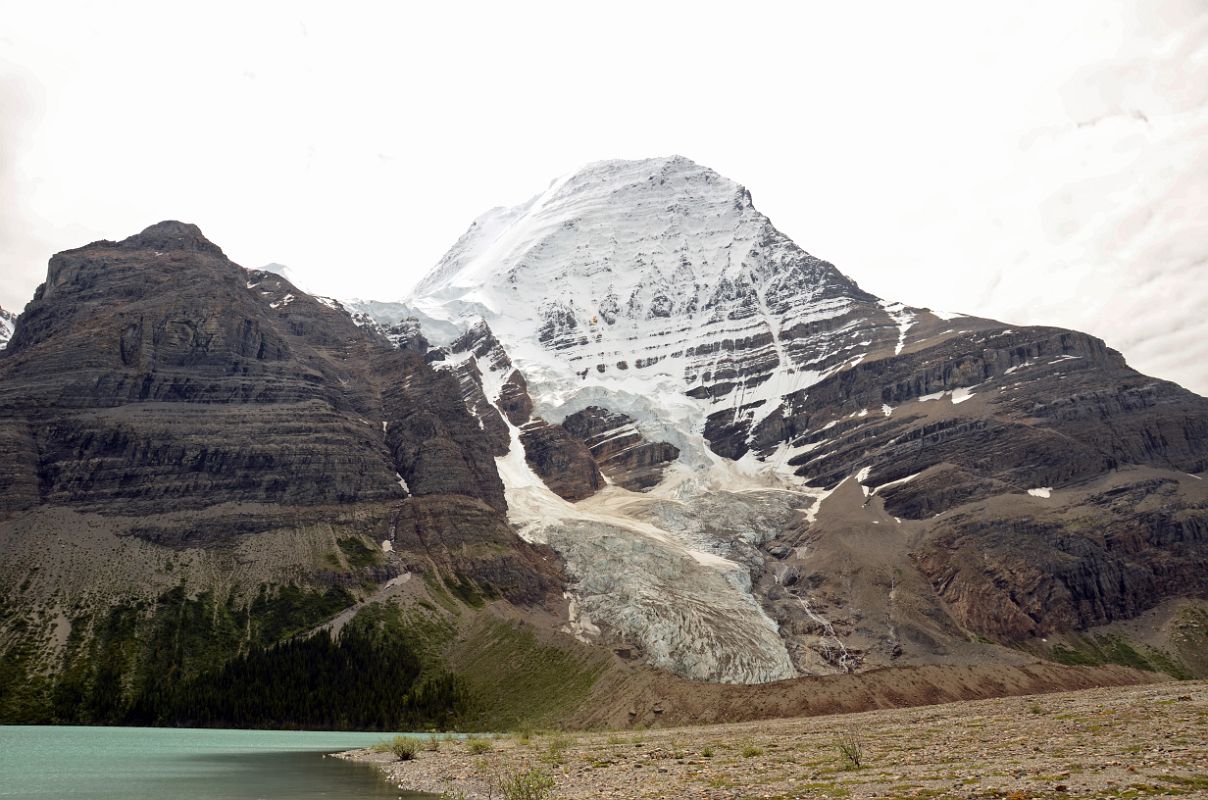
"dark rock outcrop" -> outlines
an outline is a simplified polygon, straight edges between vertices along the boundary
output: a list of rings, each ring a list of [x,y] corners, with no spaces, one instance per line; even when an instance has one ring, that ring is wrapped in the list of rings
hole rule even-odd
[[[941,520],[914,555],[916,560],[952,613],[967,629],[1007,642],[1089,628],[1139,616],[1163,597],[1208,597],[1208,502],[1190,499],[1173,478],[1119,476],[1110,488],[1093,492],[1076,505],[1051,508],[1051,501],[1028,498],[1007,503],[1004,498],[969,506]]]
[[[488,505],[457,495],[431,495],[403,504],[393,516],[391,527],[395,547],[405,554],[406,561],[423,571],[429,564],[439,572],[439,578],[456,594],[473,599],[503,598],[516,605],[536,605],[548,603],[560,595],[564,579],[549,551],[517,540],[507,523]]]
[[[533,403],[527,388],[527,383],[519,370],[513,370],[500,389],[498,400],[498,407],[513,425],[521,426],[525,424],[531,419],[533,410]]]
[[[521,434],[521,441],[524,447],[526,461],[551,490],[564,499],[572,501],[582,500],[603,488],[604,480],[598,467],[586,445],[566,431],[561,425],[552,425],[538,419],[525,426]]]
[[[244,270],[231,262],[192,225],[167,221],[121,242],[102,241],[55,256],[0,363],[0,483],[8,487],[0,503],[9,511],[55,504],[107,514],[142,514],[238,502],[290,506],[399,501],[411,495],[461,495],[506,508],[489,441],[462,402],[454,376],[433,370],[417,352],[396,349],[376,331],[360,328],[334,303],[317,301],[274,273]]]
[[[871,467],[869,486],[892,482],[943,464],[943,471],[892,489],[885,496],[889,512],[915,519],[1007,491],[1069,485],[1101,475],[1126,464],[1160,466],[1194,473],[1208,468],[1208,401],[1175,385],[1143,376],[1128,368],[1120,355],[1089,335],[1052,328],[1007,328],[963,317],[965,329],[902,355],[868,360],[791,396],[750,433],[721,414],[709,419],[714,450],[734,455],[748,442],[757,452],[768,453],[782,442],[803,452],[787,461],[809,483],[830,487],[864,467]]]
[[[650,442],[643,437],[630,417],[594,405],[567,417],[562,423],[567,432],[585,443],[602,472],[617,484],[634,491],[641,491],[657,484],[662,478],[663,470],[680,455],[677,447],[665,442]]]

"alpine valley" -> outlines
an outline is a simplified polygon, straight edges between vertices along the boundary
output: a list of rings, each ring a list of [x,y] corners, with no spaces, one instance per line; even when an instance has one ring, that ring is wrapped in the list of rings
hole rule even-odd
[[[190,223],[162,222],[119,242],[99,241],[52,257],[45,282],[17,320],[0,316],[0,721],[380,728],[618,727],[758,718],[1208,675],[1208,399],[1136,371],[1099,339],[1071,330],[1013,325],[881,300],[777,231],[741,185],[681,157],[595,163],[555,181],[526,203],[481,215],[403,302],[340,300],[306,294],[279,269],[244,270]]]

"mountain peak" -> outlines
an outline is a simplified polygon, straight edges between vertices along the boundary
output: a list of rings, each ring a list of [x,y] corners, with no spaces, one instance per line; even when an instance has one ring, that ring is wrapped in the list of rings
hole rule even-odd
[[[764,237],[769,220],[753,208],[748,191],[737,183],[685,157],[674,155],[640,160],[606,160],[589,163],[552,181],[544,191],[515,207],[493,209],[480,216],[418,285],[414,296],[465,297],[466,291],[497,282],[502,277],[512,284],[525,277],[551,289],[549,269],[602,278],[601,271],[613,274],[607,281],[617,292],[632,290],[634,283],[670,281],[681,265],[692,263],[700,280],[714,284],[726,273],[738,269],[743,247]],[[587,252],[593,263],[580,263]],[[723,252],[733,245],[734,253]]]
[[[135,249],[151,249],[162,252],[176,250],[204,252],[222,256],[223,252],[220,248],[205,237],[197,225],[173,220],[165,220],[150,226],[139,233],[124,240],[120,244],[124,247]]]
[[[623,173],[644,174],[655,176],[664,176],[676,174],[708,173],[720,177],[716,172],[684,156],[673,154],[672,155],[635,159],[606,159],[587,163],[569,174],[569,177],[592,175],[614,175]]]

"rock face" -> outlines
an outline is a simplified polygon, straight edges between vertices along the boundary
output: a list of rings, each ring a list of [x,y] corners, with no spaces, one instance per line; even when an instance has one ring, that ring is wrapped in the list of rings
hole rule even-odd
[[[548,554],[536,548],[517,546],[516,535],[493,507],[459,494],[423,496],[401,505],[390,519],[394,546],[417,566],[422,566],[421,553],[437,559],[443,575],[452,577],[463,591],[468,589],[488,599],[502,598],[520,607],[533,607],[547,603],[550,596],[561,591],[564,579],[559,570],[548,562]]]
[[[919,565],[963,626],[1006,642],[1081,630],[1135,617],[1155,605],[1154,599],[1194,595],[1201,590],[1208,538],[1208,504],[1190,478],[1147,471],[1118,473],[1059,503],[1043,496],[1005,502],[1004,496],[965,506],[945,519],[917,552]]]
[[[504,457],[513,447],[523,451],[523,457],[540,481],[561,498],[573,501],[584,499],[599,490],[605,483],[591,454],[581,441],[570,435],[561,425],[548,423],[532,414],[533,406],[523,375],[514,369],[508,354],[485,322],[479,322],[452,343],[446,350],[432,353],[429,357],[434,363],[458,376],[462,389],[463,402],[479,421],[480,427],[491,443],[494,455]],[[513,444],[511,430],[518,434],[518,442]]]
[[[407,303],[443,324],[488,323],[513,368],[506,405],[515,425],[538,413],[582,441],[616,488],[646,491],[661,510],[653,521],[646,504],[608,490],[580,503],[582,515],[607,511],[624,532],[606,531],[546,505],[512,503],[511,517],[527,536],[552,544],[567,559],[579,607],[605,616],[595,635],[648,654],[665,643],[705,638],[687,628],[721,621],[682,620],[678,629],[644,607],[642,588],[625,589],[630,606],[606,599],[628,580],[638,556],[605,562],[584,557],[585,537],[611,542],[611,551],[641,553],[651,540],[674,542],[732,576],[735,565],[750,579],[732,590],[755,598],[776,622],[796,671],[807,673],[960,656],[971,634],[1010,644],[1127,619],[1170,598],[1206,595],[1202,515],[1208,495],[1199,476],[1208,466],[1208,401],[1169,383],[1138,374],[1099,339],[1064,329],[1018,326],[882,301],[778,232],[741,186],[683,157],[590,164],[515,209],[494,209],[477,220],[425,278]],[[718,492],[743,487],[793,492],[809,520],[806,529],[772,516],[744,537],[740,495]],[[724,680],[776,674],[776,655],[727,675],[724,665],[710,677]],[[676,602],[722,604],[716,591],[703,585]],[[509,497],[528,491],[505,471]],[[713,526],[693,520],[707,501]],[[674,665],[678,643],[662,662]]]
[[[679,456],[679,449],[667,442],[648,442],[637,429],[633,419],[624,414],[593,406],[568,416],[562,423],[567,432],[585,443],[603,473],[616,483],[627,489],[639,491],[655,486],[661,481],[664,468]]]
[[[0,721],[169,722],[167,702],[174,685],[327,624],[340,625],[356,616],[362,601],[400,591],[410,577],[420,599],[480,606],[489,601],[522,615],[564,615],[562,566],[547,549],[522,541],[509,526],[496,457],[510,442],[491,438],[471,411],[461,375],[432,365],[420,336],[396,337],[355,321],[337,301],[309,296],[274,271],[243,270],[191,225],[165,221],[121,242],[102,241],[56,255],[0,359],[0,653]],[[174,641],[205,642],[165,647],[160,640],[168,629]],[[160,690],[146,688],[153,680],[169,680]]]
[[[204,546],[280,525],[333,506],[362,506],[379,519],[383,538],[394,508],[414,498],[438,498],[443,507],[478,509],[454,513],[462,540],[482,535],[497,549],[496,560],[528,560],[526,546],[512,535],[513,555],[499,549],[506,505],[491,443],[467,409],[454,374],[432,368],[414,347],[395,347],[374,329],[358,327],[339,304],[303,293],[275,272],[245,270],[234,264],[193,225],[165,221],[121,242],[102,241],[56,255],[0,361],[0,506],[9,515],[48,513],[59,508],[105,516],[142,539]],[[207,524],[184,529],[172,515],[188,510],[206,511]],[[538,585],[556,594],[556,584],[524,567],[519,585]],[[501,578],[510,571],[498,565],[471,573]]]
[[[537,419],[527,424],[522,431],[521,438],[526,460],[533,470],[554,493],[566,500],[575,501],[587,498],[603,487],[604,481],[592,454],[584,444],[569,433],[560,425],[551,425]]]
[[[14,458],[4,460],[5,484],[21,488],[4,494],[6,508],[24,508],[46,503],[111,512],[147,512],[236,501],[292,505],[401,500],[407,496],[394,473],[398,472],[415,494],[461,493],[503,508],[502,489],[488,448],[448,377],[434,372],[420,359],[356,328],[347,315],[316,301],[272,273],[247,272],[230,262],[192,225],[164,222],[120,243],[100,242],[55,256],[0,365],[4,437]]]

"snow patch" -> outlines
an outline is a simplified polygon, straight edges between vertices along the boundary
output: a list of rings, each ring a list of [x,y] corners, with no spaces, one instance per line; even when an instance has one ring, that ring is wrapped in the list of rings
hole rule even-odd
[[[964,402],[976,394],[964,387],[951,390],[946,390],[921,396],[918,399],[919,402],[927,402],[941,399],[948,395],[953,404],[958,404]]]
[[[958,318],[967,316],[967,315],[959,313],[934,310],[930,310],[932,314],[942,320],[947,321]]]
[[[919,476],[923,472],[921,471],[909,475],[903,478],[891,481],[878,485],[871,493],[875,495],[881,490],[907,483]]]
[[[898,356],[904,348],[907,332],[909,328],[913,325],[916,318],[915,314],[903,304],[899,302],[892,302],[880,301],[880,304],[899,328],[899,334],[894,353]]]
[[[1049,498],[1051,495],[1052,487],[1038,487],[1038,488],[1027,489],[1027,494],[1037,497],[1044,498]]]
[[[951,393],[951,402],[954,404],[958,404],[963,402],[974,396],[973,392],[966,388],[956,388]]]

